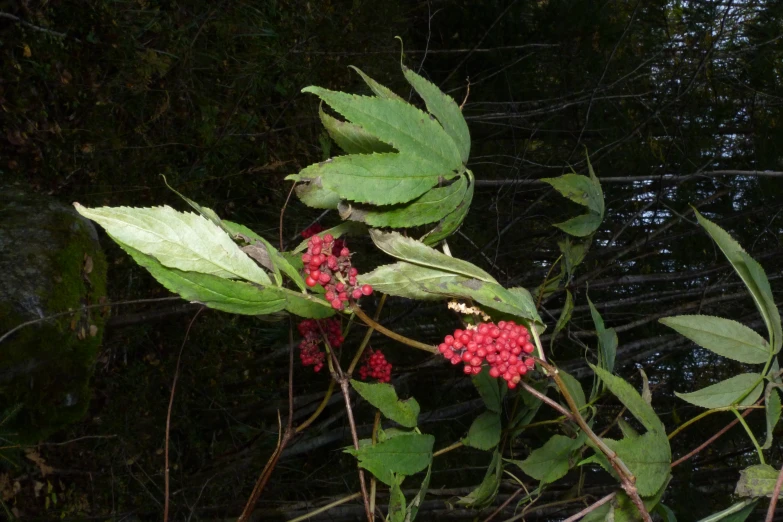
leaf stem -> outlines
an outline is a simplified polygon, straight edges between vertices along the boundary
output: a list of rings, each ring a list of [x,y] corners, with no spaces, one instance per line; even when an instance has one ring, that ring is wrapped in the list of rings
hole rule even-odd
[[[755,436],[743,417],[736,408],[731,408],[732,413],[734,413],[737,418],[742,425],[752,442],[755,447],[758,454],[759,458],[761,464],[766,464],[763,454],[763,452]]]
[[[360,308],[354,304],[352,311],[366,324],[382,334],[401,343],[433,354],[438,353],[437,348],[406,337],[389,330],[372,319]]]
[[[335,385],[335,381],[332,379],[329,384],[329,386],[321,402],[318,407],[310,416],[310,417],[295,429],[295,433],[300,433],[312,424],[320,415],[326,407],[333,393]]]
[[[324,512],[328,511],[330,509],[351,501],[362,497],[360,491],[351,495],[344,497],[324,506],[300,516],[290,520],[289,522],[301,522]]]
[[[433,457],[436,457],[442,455],[455,449],[457,449],[463,446],[463,445],[462,441],[458,441],[454,443],[433,453]]]

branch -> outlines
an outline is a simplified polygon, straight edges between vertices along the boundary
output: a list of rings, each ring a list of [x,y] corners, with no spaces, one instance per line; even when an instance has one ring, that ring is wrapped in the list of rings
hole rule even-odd
[[[732,177],[758,177],[783,178],[783,171],[733,170],[716,170],[695,174],[679,175],[675,174],[605,177],[599,177],[600,184],[629,184],[638,182],[649,181],[672,183],[678,183],[692,179],[721,177],[725,176]],[[521,179],[479,180],[475,180],[475,186],[479,188],[490,188],[510,186],[547,185],[543,180],[527,178]]]
[[[12,14],[5,12],[0,11],[0,18],[5,18],[10,20],[18,24],[29,28],[36,31],[45,33],[59,38],[66,38],[68,34],[55,31],[42,27],[32,24]],[[74,41],[79,42],[81,41],[79,39],[73,38]]]
[[[777,502],[783,487],[783,467],[781,467],[773,492],[772,497],[765,520],[765,522],[773,522],[774,518],[775,510]]]
[[[581,511],[563,521],[564,522],[575,522],[604,504],[614,499],[616,495],[616,492],[612,492],[614,493],[609,494],[599,500],[593,504],[587,507]]]

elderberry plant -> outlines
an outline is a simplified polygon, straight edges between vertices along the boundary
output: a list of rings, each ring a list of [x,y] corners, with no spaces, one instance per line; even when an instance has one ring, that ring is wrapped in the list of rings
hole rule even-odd
[[[382,353],[367,347],[372,330],[408,346],[442,356],[452,364],[462,364],[487,408],[475,419],[462,441],[439,441],[446,451],[462,445],[491,453],[491,463],[481,484],[455,503],[469,510],[493,505],[503,476],[521,473],[539,482],[538,487],[518,497],[518,506],[531,502],[545,489],[575,468],[603,469],[620,483],[616,492],[590,507],[584,520],[650,520],[653,511],[672,521],[673,513],[660,502],[671,478],[672,457],[666,428],[653,410],[646,382],[642,394],[614,373],[618,338],[588,299],[598,341],[590,366],[595,376],[588,396],[580,383],[546,356],[540,337],[545,328],[536,304],[556,290],[565,289],[565,304],[552,332],[550,347],[569,321],[575,303],[570,286],[604,217],[602,188],[589,162],[587,176],[574,173],[543,180],[587,211],[555,226],[565,233],[560,245],[559,274],[551,274],[533,294],[521,287],[505,288],[490,273],[439,248],[462,224],[473,199],[474,174],[467,168],[471,138],[459,105],[430,82],[403,65],[402,72],[427,109],[423,111],[355,68],[374,95],[364,97],[316,87],[305,88],[344,120],[319,109],[319,116],[329,135],[345,154],[311,165],[290,176],[300,201],[314,208],[335,210],[344,223],[328,230],[312,227],[304,232],[305,241],[291,251],[277,251],[266,238],[183,197],[197,213],[177,211],[169,207],[137,208],[86,208],[76,203],[77,211],[100,224],[119,245],[164,286],[187,300],[229,313],[262,315],[285,311],[299,318],[299,361],[317,372],[327,366],[333,381],[323,400],[327,401],[336,382],[340,387],[352,429],[353,446],[346,451],[356,458],[367,519],[373,521],[376,488],[367,489],[364,471],[388,488],[388,521],[412,522],[422,504],[429,485],[435,438],[418,427],[419,405],[415,399],[400,400],[392,384],[392,368]],[[777,471],[763,461],[781,412],[779,390],[782,386],[776,357],[783,343],[780,318],[764,270],[724,231],[697,213],[699,222],[713,238],[747,286],[768,328],[768,340],[733,320],[704,316],[675,316],[661,321],[701,346],[742,363],[763,365],[762,371],[742,374],[697,392],[679,395],[683,400],[712,410],[725,409],[735,412],[764,402],[768,437],[762,446],[745,424],[761,462],[745,470],[736,489],[740,502],[709,519],[743,520],[760,498],[771,494]],[[384,328],[363,311],[360,301],[374,293],[403,299],[443,302],[462,312],[463,327],[445,336],[440,346],[430,346]],[[518,461],[507,454],[508,444],[532,423],[544,404],[562,414],[559,433]],[[608,392],[616,397],[645,430],[642,434],[618,417],[623,437],[617,440],[596,432],[596,401]],[[354,268],[345,235],[365,235],[393,261],[362,275]],[[371,439],[357,439],[349,387],[399,428],[385,431],[377,421]],[[370,331],[358,346],[346,346],[342,329],[348,317],[365,323]],[[271,459],[240,520],[249,514],[283,448],[279,446]],[[401,485],[423,472],[416,495],[404,496]],[[352,362],[344,368],[336,351],[352,353]],[[355,369],[361,378],[375,383],[350,380]],[[300,432],[313,421],[313,417],[294,430]],[[292,439],[286,430],[281,446]]]

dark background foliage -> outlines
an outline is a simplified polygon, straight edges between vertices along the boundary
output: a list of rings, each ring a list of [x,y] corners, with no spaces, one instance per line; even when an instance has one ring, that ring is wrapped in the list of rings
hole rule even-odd
[[[560,231],[550,226],[580,212],[537,179],[585,169],[585,149],[603,185],[608,214],[570,289],[577,299],[573,322],[557,341],[552,358],[575,375],[586,376],[583,357],[596,349],[586,292],[619,336],[618,371],[638,386],[640,366],[650,378],[656,410],[670,429],[700,412],[672,396],[735,374],[743,368],[692,346],[655,321],[676,313],[705,313],[735,318],[757,329],[761,326],[750,298],[690,213],[690,204],[731,232],[766,269],[776,296],[780,296],[783,108],[783,4],[757,1],[437,1],[424,2],[302,1],[103,1],[0,2],[0,179],[84,205],[183,206],[158,175],[191,198],[275,241],[289,186],[281,178],[333,152],[319,125],[316,100],[298,92],[310,83],[351,92],[365,92],[362,82],[346,65],[353,64],[403,95],[410,93],[399,71],[399,34],[405,43],[405,62],[461,102],[471,87],[463,110],[473,138],[470,166],[479,181],[473,207],[461,231],[449,241],[452,252],[492,272],[504,286],[539,287],[559,253]],[[155,519],[161,514],[165,414],[178,350],[194,307],[180,304],[115,308],[97,366],[90,416],[46,443],[101,436],[37,449],[55,471],[42,479],[29,459],[2,472],[6,502],[28,515],[46,518]],[[285,414],[288,321],[256,319],[209,312],[198,318],[185,349],[172,422],[172,516],[177,520],[214,519],[238,514],[277,438],[277,410]],[[342,496],[357,490],[353,461],[338,450],[350,440],[337,396],[317,423],[287,451],[259,505],[261,517],[288,518],[312,509],[313,502]],[[379,338],[373,341],[395,365],[397,391],[421,401],[423,426],[444,447],[461,437],[481,407],[473,389],[451,368]],[[739,469],[754,462],[753,446],[737,427],[706,452],[677,468],[666,501],[682,520],[692,520],[727,506]],[[482,477],[489,455],[465,448],[436,460],[430,496],[421,517],[473,517],[447,508],[447,502],[470,490]],[[435,342],[457,323],[442,307],[388,300],[383,323],[420,341]],[[110,295],[114,301],[167,295],[108,240]],[[306,418],[320,400],[328,377],[295,368],[296,420]],[[554,519],[576,511],[580,503],[548,506],[551,501],[576,497],[577,472],[533,506],[527,518]],[[732,419],[729,413],[714,415],[672,440],[674,457],[686,453]],[[289,244],[317,217],[327,226],[339,222],[292,201],[287,205],[283,237]],[[553,431],[528,429],[509,450],[518,456],[540,445]],[[552,327],[563,303],[562,291],[542,300],[541,315]],[[584,494],[603,495],[612,481],[598,474],[585,476]],[[353,242],[365,270],[383,261],[361,241]],[[33,491],[38,480],[49,481],[59,500],[55,506]],[[597,422],[609,423],[620,410],[606,397]],[[369,431],[373,414],[359,405],[360,431]],[[502,486],[496,507],[517,488],[512,481]],[[763,434],[763,416],[750,415],[751,427]],[[357,505],[333,512],[349,518],[362,511]],[[770,462],[780,465],[780,449],[773,449]]]

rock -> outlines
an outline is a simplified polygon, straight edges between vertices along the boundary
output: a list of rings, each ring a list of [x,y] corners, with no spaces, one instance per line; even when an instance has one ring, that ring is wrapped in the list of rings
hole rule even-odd
[[[35,442],[84,415],[90,400],[89,384],[100,345],[108,309],[83,307],[104,302],[106,292],[106,263],[94,226],[71,208],[49,197],[30,193],[15,187],[0,187],[0,336],[24,322],[71,310],[76,312],[22,328],[0,343],[0,436],[16,442]]]

